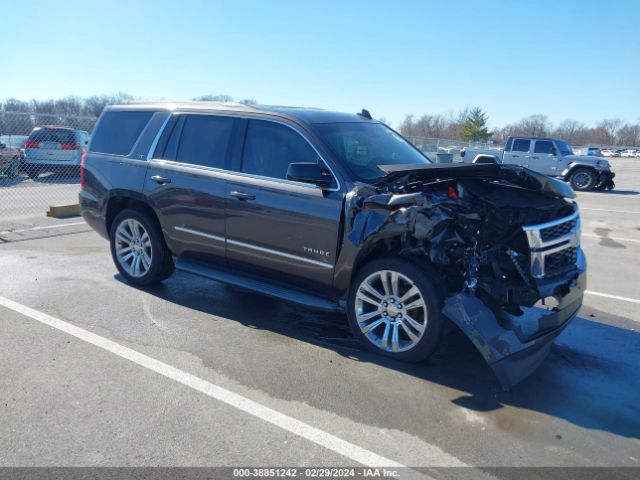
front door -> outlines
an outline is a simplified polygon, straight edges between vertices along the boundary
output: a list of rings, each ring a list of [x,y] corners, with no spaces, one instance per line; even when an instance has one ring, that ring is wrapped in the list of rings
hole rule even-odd
[[[320,162],[326,165],[312,145],[297,131],[287,125],[270,121],[251,119],[248,123],[242,157],[237,174],[228,177],[226,192],[228,201],[227,216],[227,257],[231,266],[247,273],[298,285],[303,289],[327,293],[331,288],[340,232],[340,221],[344,198],[334,175],[334,185],[324,190],[313,185],[286,180],[287,165],[296,162]]]

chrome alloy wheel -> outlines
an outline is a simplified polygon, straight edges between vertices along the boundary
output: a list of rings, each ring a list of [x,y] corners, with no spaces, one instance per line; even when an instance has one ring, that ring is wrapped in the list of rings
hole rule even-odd
[[[398,272],[390,270],[382,270],[374,273],[365,278],[358,288],[355,301],[355,313],[358,325],[361,331],[368,340],[380,349],[389,352],[402,352],[412,349],[424,335],[427,324],[427,308],[423,297],[417,286],[406,276]]]
[[[148,233],[144,227],[139,221],[130,218],[122,221],[117,227],[115,238],[116,256],[118,261],[124,270],[133,277],[143,277],[148,271],[151,266],[153,255],[151,241]]]

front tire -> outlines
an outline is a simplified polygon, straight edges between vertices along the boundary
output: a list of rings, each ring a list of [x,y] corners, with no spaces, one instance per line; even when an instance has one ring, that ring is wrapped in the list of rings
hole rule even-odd
[[[418,362],[426,360],[436,348],[439,342],[444,321],[441,313],[442,303],[442,295],[435,282],[437,275],[427,266],[398,257],[387,257],[371,261],[356,274],[350,289],[347,315],[352,332],[361,344],[372,351],[394,359],[410,362]]]
[[[158,224],[149,217],[146,213],[131,209],[125,209],[116,216],[112,223],[110,233],[111,254],[114,262],[119,272],[128,282],[138,285],[147,285],[156,284],[169,277],[174,272],[174,266],[170,251],[166,245],[162,232]]]
[[[591,169],[587,168],[577,168],[572,172],[569,180],[572,188],[577,191],[587,191],[592,190],[596,186],[597,180],[597,176],[595,172]]]

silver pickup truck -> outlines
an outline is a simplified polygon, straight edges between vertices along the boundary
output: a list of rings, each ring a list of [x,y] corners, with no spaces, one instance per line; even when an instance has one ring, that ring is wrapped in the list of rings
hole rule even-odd
[[[560,178],[570,183],[573,189],[578,191],[601,190],[612,190],[615,186],[613,179],[615,175],[612,171],[608,161],[597,157],[575,155],[572,149],[565,140],[540,137],[509,137],[504,150],[470,149],[462,149],[461,154],[464,163],[499,163],[520,165],[543,174]]]

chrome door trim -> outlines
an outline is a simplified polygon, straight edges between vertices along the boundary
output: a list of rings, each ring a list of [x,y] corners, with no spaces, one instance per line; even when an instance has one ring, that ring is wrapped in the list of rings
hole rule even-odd
[[[184,227],[179,226],[175,226],[174,229],[178,231],[187,233],[203,237],[222,242],[225,242],[225,238],[220,236],[215,235]]]
[[[263,247],[234,240],[227,239],[227,243],[230,244],[274,255],[318,266],[325,268],[333,269],[332,265],[327,263],[311,259],[306,258],[291,254]]]

